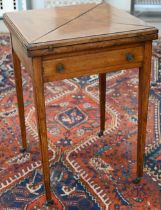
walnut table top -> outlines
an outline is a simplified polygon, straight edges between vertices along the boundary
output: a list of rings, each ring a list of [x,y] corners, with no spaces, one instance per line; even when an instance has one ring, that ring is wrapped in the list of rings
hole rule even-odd
[[[30,56],[47,53],[53,53],[54,48],[77,45],[84,44],[84,48],[89,47],[89,43],[97,43],[101,41],[106,41],[106,45],[115,45],[115,39],[117,42],[125,43],[136,40],[145,40],[149,37],[152,39],[156,38],[157,30],[155,27],[148,26],[145,22],[121,10],[115,8],[106,3],[102,3],[98,4],[87,4],[71,6],[60,7],[48,9],[26,11],[20,12],[14,12],[8,13],[4,15],[4,20],[8,26],[10,30],[14,32],[21,42]],[[65,50],[64,48],[61,50]]]

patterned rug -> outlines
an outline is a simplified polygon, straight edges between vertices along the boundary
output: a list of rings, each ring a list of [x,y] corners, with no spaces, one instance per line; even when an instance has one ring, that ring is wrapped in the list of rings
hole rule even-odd
[[[148,121],[145,166],[145,174],[142,180],[138,185],[134,185],[132,182],[136,175],[136,150],[137,128],[137,110],[138,70],[134,69],[126,71],[124,70],[113,73],[107,74],[107,80],[106,129],[104,137],[98,138],[97,133],[99,129],[98,77],[96,75],[49,83],[45,86],[49,148],[50,161],[51,167],[51,186],[55,202],[58,210],[64,209],[71,210],[96,210],[101,209],[132,210],[134,209],[161,210],[161,138],[160,134],[161,118],[161,41],[154,42],[151,86]],[[43,187],[39,145],[36,127],[35,112],[33,104],[33,97],[31,80],[22,66],[24,96],[28,146],[28,153],[20,154],[21,140],[17,108],[17,104],[9,38],[8,34],[1,34],[0,37],[0,210],[43,209],[55,209],[45,206],[44,187]]]

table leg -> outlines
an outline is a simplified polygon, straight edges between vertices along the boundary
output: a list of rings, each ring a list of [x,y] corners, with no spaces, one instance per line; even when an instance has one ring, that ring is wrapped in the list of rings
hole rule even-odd
[[[145,44],[145,51],[143,67],[142,66],[139,70],[139,95],[138,118],[138,133],[137,152],[137,177],[135,181],[134,179],[134,183],[138,183],[143,175],[144,161],[145,151],[146,131],[147,122],[148,108],[148,103],[150,84],[151,69],[152,49],[152,43],[153,42],[149,41]]]
[[[50,170],[49,166],[48,147],[47,135],[46,118],[45,102],[44,91],[44,84],[42,74],[42,65],[41,58],[34,58],[33,61],[33,83],[34,97],[36,113],[37,121],[37,125],[39,137],[41,153],[42,165],[43,172],[43,176],[45,188],[47,203],[48,205],[53,204],[50,187]]]
[[[16,87],[17,99],[18,104],[19,118],[21,131],[22,141],[22,149],[19,151],[24,152],[25,152],[27,148],[26,133],[25,119],[24,110],[24,105],[23,94],[22,81],[21,68],[21,64],[19,59],[14,50],[13,48],[12,50],[13,64],[14,68],[15,80]]]
[[[101,73],[103,74],[99,74],[99,90],[100,106],[100,131],[98,135],[100,137],[102,136],[105,129],[105,113],[106,97],[106,73]]]

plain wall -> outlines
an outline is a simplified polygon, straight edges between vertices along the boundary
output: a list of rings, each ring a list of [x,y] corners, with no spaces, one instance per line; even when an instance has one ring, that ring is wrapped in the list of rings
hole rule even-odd
[[[120,9],[127,10],[125,11],[130,11],[131,4],[131,0],[107,0],[105,1],[113,5],[114,6],[119,8]]]
[[[113,5],[114,6],[127,11],[130,11],[131,0],[107,0],[105,1]],[[43,8],[44,6],[44,0],[32,0],[32,8]],[[31,0],[27,0],[29,1]]]

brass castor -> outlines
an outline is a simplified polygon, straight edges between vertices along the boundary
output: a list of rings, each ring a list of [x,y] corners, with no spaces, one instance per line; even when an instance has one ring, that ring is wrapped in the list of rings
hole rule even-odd
[[[25,153],[27,150],[25,148],[21,148],[20,151],[21,153]]]
[[[142,178],[143,177],[138,177],[132,181],[135,185],[136,184],[140,183],[140,182]]]
[[[99,138],[100,137],[104,135],[104,132],[101,130],[98,134]]]
[[[51,198],[51,200],[47,200],[46,202],[46,206],[51,206],[55,203],[54,202]]]

